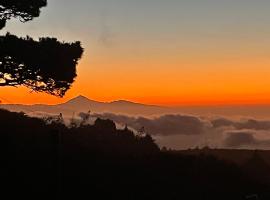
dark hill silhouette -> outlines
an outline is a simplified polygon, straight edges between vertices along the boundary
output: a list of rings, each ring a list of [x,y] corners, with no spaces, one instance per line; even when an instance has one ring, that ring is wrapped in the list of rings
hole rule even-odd
[[[251,178],[239,166],[205,155],[181,155],[166,151],[162,153],[150,135],[137,136],[127,128],[118,130],[113,122],[109,120],[97,119],[94,125],[82,125],[78,127],[67,127],[59,121],[46,122],[40,119],[28,117],[23,113],[14,113],[0,109],[0,145],[2,149],[1,180],[3,184],[2,193],[8,193],[11,198],[14,193],[33,198],[58,195],[58,198],[71,197],[82,198],[90,198],[97,197],[101,199],[115,198],[120,199],[178,199],[237,200],[243,199],[250,194],[256,194],[262,199],[269,199],[269,186]]]
[[[260,181],[264,181],[269,184],[270,184],[270,166],[267,162],[260,154],[258,151],[255,151],[250,159],[245,163],[243,165],[244,170],[249,174]]]
[[[229,161],[240,166],[242,166],[246,163],[253,158],[254,153],[258,154],[260,158],[270,166],[270,151],[268,150],[256,150],[236,149],[216,149],[205,148],[201,149],[192,149],[186,150],[172,151],[177,154],[188,155],[195,155],[204,154],[216,157],[220,159]]]

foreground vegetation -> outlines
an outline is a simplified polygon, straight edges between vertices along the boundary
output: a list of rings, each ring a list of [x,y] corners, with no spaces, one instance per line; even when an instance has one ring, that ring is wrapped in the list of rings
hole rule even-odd
[[[103,199],[200,199],[220,200],[225,199],[235,200],[256,198],[256,194],[261,199],[270,199],[270,187],[267,182],[260,178],[258,179],[243,168],[238,165],[218,159],[213,156],[201,153],[192,155],[167,151],[161,151],[150,135],[138,136],[126,128],[122,130],[118,130],[112,121],[97,119],[93,125],[84,125],[67,127],[59,121],[45,121],[41,119],[27,117],[22,113],[14,113],[0,109],[0,123],[1,127],[0,138],[2,150],[1,180],[3,184],[2,191],[10,196],[17,195],[40,199],[46,197],[67,197]],[[258,171],[262,165],[257,165]]]

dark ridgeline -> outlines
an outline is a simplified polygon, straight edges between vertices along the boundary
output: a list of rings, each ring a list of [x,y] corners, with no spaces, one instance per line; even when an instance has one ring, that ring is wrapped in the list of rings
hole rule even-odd
[[[238,199],[244,199],[248,195],[258,194],[261,199],[269,199],[270,186],[261,181],[261,173],[258,180],[249,174],[261,168],[262,162],[254,155],[255,162],[244,169],[228,162],[222,161],[206,154],[190,155],[183,155],[160,150],[149,135],[137,137],[133,132],[126,128],[118,130],[112,121],[97,119],[93,125],[86,125],[67,127],[58,120],[47,122],[41,119],[27,117],[22,113],[14,113],[0,109],[0,123],[1,131],[0,138],[2,150],[1,179],[3,192],[10,194],[18,194],[22,196],[35,197],[53,196],[68,197],[73,196],[78,197],[104,199],[112,198],[123,199],[217,199]]]

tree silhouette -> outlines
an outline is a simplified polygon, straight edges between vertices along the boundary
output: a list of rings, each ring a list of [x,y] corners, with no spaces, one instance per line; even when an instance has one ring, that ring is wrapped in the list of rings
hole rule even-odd
[[[9,34],[0,37],[0,86],[15,86],[22,85],[28,87],[34,91],[42,92],[46,92],[53,95],[63,96],[70,87],[76,76],[76,65],[83,52],[80,42],[68,43],[59,42],[56,38],[40,38],[38,42],[29,37],[23,38],[18,38],[17,36]]]
[[[47,5],[47,0],[1,0],[0,5],[0,29],[4,28],[6,24],[6,21],[11,19],[12,18],[19,18],[21,22],[25,22],[31,20],[35,17],[38,17],[40,13],[40,8],[41,8]]]
[[[58,41],[56,38],[45,37],[47,38],[41,38],[37,41],[28,36],[24,38],[20,38],[7,32],[6,36],[0,36],[0,86],[25,86],[36,92],[45,92],[52,95],[63,97],[74,81],[76,76],[76,66],[83,53],[83,49],[80,42],[67,43]],[[31,20],[35,17],[38,17],[40,13],[40,8],[47,5],[47,0],[5,0],[0,2],[0,29],[4,27],[7,21],[13,17],[18,18],[23,22]]]

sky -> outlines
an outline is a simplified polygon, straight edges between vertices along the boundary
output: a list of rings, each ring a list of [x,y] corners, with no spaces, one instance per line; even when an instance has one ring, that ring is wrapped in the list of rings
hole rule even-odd
[[[28,89],[23,87],[15,88],[0,88],[1,101],[8,103],[15,103],[32,104],[39,103],[54,104],[59,103],[78,95],[84,95],[92,99],[100,101],[110,101],[120,99],[149,104],[154,104],[171,106],[190,105],[270,104],[270,21],[270,0],[165,0],[71,0],[48,0],[48,6],[42,9],[41,16],[28,23],[21,23],[17,20],[10,21],[0,33],[4,35],[7,31],[20,36],[30,35],[35,38],[47,36],[56,37],[62,41],[81,41],[86,51],[78,66],[78,76],[72,88],[63,99],[40,93],[30,93]]]

